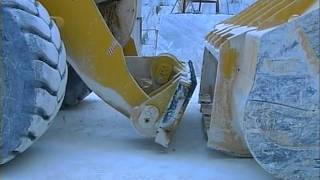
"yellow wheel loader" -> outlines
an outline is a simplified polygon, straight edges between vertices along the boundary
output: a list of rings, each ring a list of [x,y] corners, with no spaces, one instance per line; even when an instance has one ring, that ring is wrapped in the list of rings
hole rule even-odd
[[[157,57],[138,57],[134,44],[130,36],[137,12],[137,0],[1,0],[0,32],[1,33],[0,80],[0,164],[5,163],[24,151],[46,131],[63,103],[67,106],[75,105],[92,91],[107,103],[129,118],[136,130],[147,137],[154,137],[156,142],[167,147],[174,131],[179,123],[196,85],[195,74],[191,63],[183,64],[168,53]],[[210,148],[240,157],[253,157],[265,169],[280,179],[318,179],[320,170],[320,128],[319,81],[320,63],[319,0],[260,0],[241,13],[219,24],[207,35],[206,40],[199,98],[205,131]]]
[[[199,101],[201,105],[201,111],[203,115],[203,126],[208,139],[208,147],[230,154],[243,157],[253,156],[262,167],[277,177],[283,179],[320,179],[320,129],[319,98],[320,52],[319,11],[319,0],[260,0],[241,13],[215,26],[214,30],[207,35],[200,89]]]
[[[196,85],[196,81],[192,63],[182,63],[168,53],[157,57],[144,57],[132,56],[136,55],[134,44],[130,37],[133,25],[136,19],[137,5],[136,0],[20,0],[1,0],[2,17],[1,22],[2,49],[0,79],[0,115],[0,164],[6,163],[25,150],[44,133],[59,110],[64,98],[66,86],[68,79],[68,69],[73,71],[73,83],[82,83],[81,87],[90,89],[106,102],[124,115],[128,117],[139,133],[148,137],[154,137],[156,142],[167,147],[174,131],[180,121]],[[66,91],[72,91],[79,88],[71,84]],[[81,94],[75,98],[81,100],[87,93]],[[126,53],[131,56],[125,56],[123,46]],[[70,67],[67,67],[67,61]]]

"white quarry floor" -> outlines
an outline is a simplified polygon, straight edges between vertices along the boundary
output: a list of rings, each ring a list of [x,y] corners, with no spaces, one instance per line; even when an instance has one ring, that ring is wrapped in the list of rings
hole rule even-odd
[[[272,180],[273,178],[269,175],[252,159],[238,159],[215,152],[206,148],[206,143],[202,132],[200,118],[199,107],[197,103],[197,96],[194,97],[185,115],[182,123],[176,133],[170,148],[166,150],[154,143],[152,139],[147,139],[138,135],[133,128],[128,120],[104,103],[93,94],[78,107],[65,111],[61,111],[55,122],[46,134],[28,150],[22,155],[8,164],[0,168],[0,180],[101,180],[174,180],[252,180]]]

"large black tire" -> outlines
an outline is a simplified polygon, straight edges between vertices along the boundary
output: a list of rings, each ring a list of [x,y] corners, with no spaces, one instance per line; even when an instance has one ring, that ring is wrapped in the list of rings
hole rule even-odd
[[[0,137],[0,164],[4,164],[16,156],[24,151],[45,132],[58,112],[64,97],[67,78],[66,54],[64,46],[61,40],[58,28],[45,9],[37,0],[1,0],[2,19],[1,26],[2,46],[1,50],[2,56],[0,66],[1,70],[0,95],[0,102],[2,107],[0,110],[0,122],[1,126]]]
[[[63,103],[63,108],[65,108],[72,107],[77,105],[84,99],[92,92],[88,87],[81,79],[79,75],[77,73],[72,67],[71,65],[68,65],[68,79],[66,91],[65,96]]]

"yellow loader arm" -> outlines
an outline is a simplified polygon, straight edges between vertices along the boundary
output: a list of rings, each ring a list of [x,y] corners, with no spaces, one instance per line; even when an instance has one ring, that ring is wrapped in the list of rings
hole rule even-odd
[[[40,0],[60,25],[60,31],[66,47],[69,58],[69,62],[89,88],[97,94],[101,99],[129,118],[139,132],[149,137],[155,137],[156,142],[164,146],[168,146],[173,131],[180,121],[195,87],[196,82],[192,64],[185,65],[168,55],[156,57],[125,57],[123,51],[122,45],[118,42],[109,29],[94,0]],[[128,0],[123,2],[129,3],[127,11],[129,13],[136,11],[136,1]]]

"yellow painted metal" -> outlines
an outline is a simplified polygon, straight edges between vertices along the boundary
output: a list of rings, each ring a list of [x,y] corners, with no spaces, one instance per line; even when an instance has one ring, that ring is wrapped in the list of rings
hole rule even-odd
[[[267,0],[269,1],[264,0],[260,0],[249,8],[238,15],[230,19],[225,21],[224,23],[229,24],[245,26],[252,26],[257,27],[261,29],[264,29],[281,24],[285,22],[294,15],[300,15],[305,12],[311,6],[315,4],[319,0]]]
[[[167,54],[156,57],[125,57],[122,47],[112,34],[105,21],[98,9],[94,0],[39,0],[59,24],[61,34],[69,57],[68,61],[87,85],[92,90],[105,101],[123,114],[130,118],[139,132],[150,137],[157,137],[160,128],[161,130],[161,137],[156,138],[157,142],[165,146],[168,145],[171,133],[181,119],[181,115],[184,111],[187,103],[194,89],[195,83],[193,70],[187,68],[175,58]],[[133,39],[129,44],[125,52],[129,55],[136,55]],[[160,126],[165,122],[169,127],[166,129]],[[153,124],[149,123],[152,119]]]
[[[288,4],[290,5],[285,7],[284,7],[279,11],[276,13],[275,13],[269,17],[262,23],[256,24],[252,24],[258,26],[262,29],[270,28],[271,27],[287,22],[291,17],[298,16],[302,15],[307,9],[318,1],[319,0],[297,0]]]
[[[156,134],[159,127],[159,121],[156,121],[151,127],[153,128],[144,128],[138,120],[138,118],[140,114],[146,106],[153,106],[158,108],[159,114],[163,114],[165,113],[167,109],[168,103],[171,99],[178,85],[179,79],[173,79],[173,80],[169,82],[170,86],[167,86],[162,89],[161,93],[156,94],[153,98],[147,101],[143,104],[137,108],[136,108],[134,113],[133,111],[133,115],[131,118],[133,124],[138,131],[143,134],[151,137],[155,135]],[[166,143],[162,143],[162,145],[167,146],[167,144]],[[159,109],[158,107],[163,107]]]
[[[128,116],[130,115],[131,108],[139,105],[143,102],[149,99],[148,95],[141,89],[130,74],[127,68],[122,48],[120,45],[112,35],[97,8],[94,1],[90,0],[39,0],[47,8],[51,15],[62,18],[64,22],[62,27],[60,29],[68,54],[71,58],[70,63],[89,86],[98,86],[96,92],[99,96],[124,114]]]
[[[181,70],[181,64],[178,63],[178,61],[172,61],[172,59],[168,56],[160,56],[158,60],[154,62],[151,71],[151,75],[153,79],[157,84],[162,85],[166,83],[171,79],[174,74],[174,70],[175,66],[177,68],[179,67]]]
[[[246,10],[245,10],[236,16],[227,20],[216,26],[216,29],[207,35],[206,40],[217,48],[219,48],[224,42],[238,34],[245,33],[245,31],[238,31],[238,33],[231,32],[243,27],[247,27],[247,31],[255,29],[262,30],[276,26],[286,22],[296,15],[300,15],[307,12],[311,8],[316,8],[319,4],[319,0],[264,0],[258,1]]]
[[[127,56],[138,56],[137,50],[135,44],[134,39],[132,38],[130,38],[127,44],[123,47],[124,55]]]
[[[169,83],[176,76],[180,76],[180,72],[182,72],[184,66],[175,58],[167,54],[165,54],[155,57],[142,57],[126,56],[127,64],[134,78],[142,85],[139,86],[144,87],[145,92],[151,97],[152,97],[162,92],[167,86],[171,86],[173,84]],[[168,69],[165,69],[167,73],[162,74],[158,72],[164,67]],[[152,84],[147,83],[145,86],[140,80],[147,80]],[[161,82],[158,82],[160,78]]]
[[[243,115],[242,107],[245,107],[244,103],[253,82],[257,56],[260,45],[260,39],[263,33],[268,31],[291,20],[291,18],[302,15],[319,8],[319,0],[259,0],[247,9],[235,16],[217,25],[214,30],[206,36],[206,52],[204,58],[204,62],[211,65],[216,63],[216,66],[210,67],[203,67],[202,78],[206,81],[201,81],[201,84],[199,100],[202,105],[202,111],[205,117],[210,117],[210,127],[207,132],[208,136],[208,146],[212,148],[231,153],[240,156],[246,156],[250,155],[243,137],[241,130],[241,123],[239,123]],[[211,74],[206,74],[206,72],[211,72]],[[221,139],[216,137],[224,137]]]

